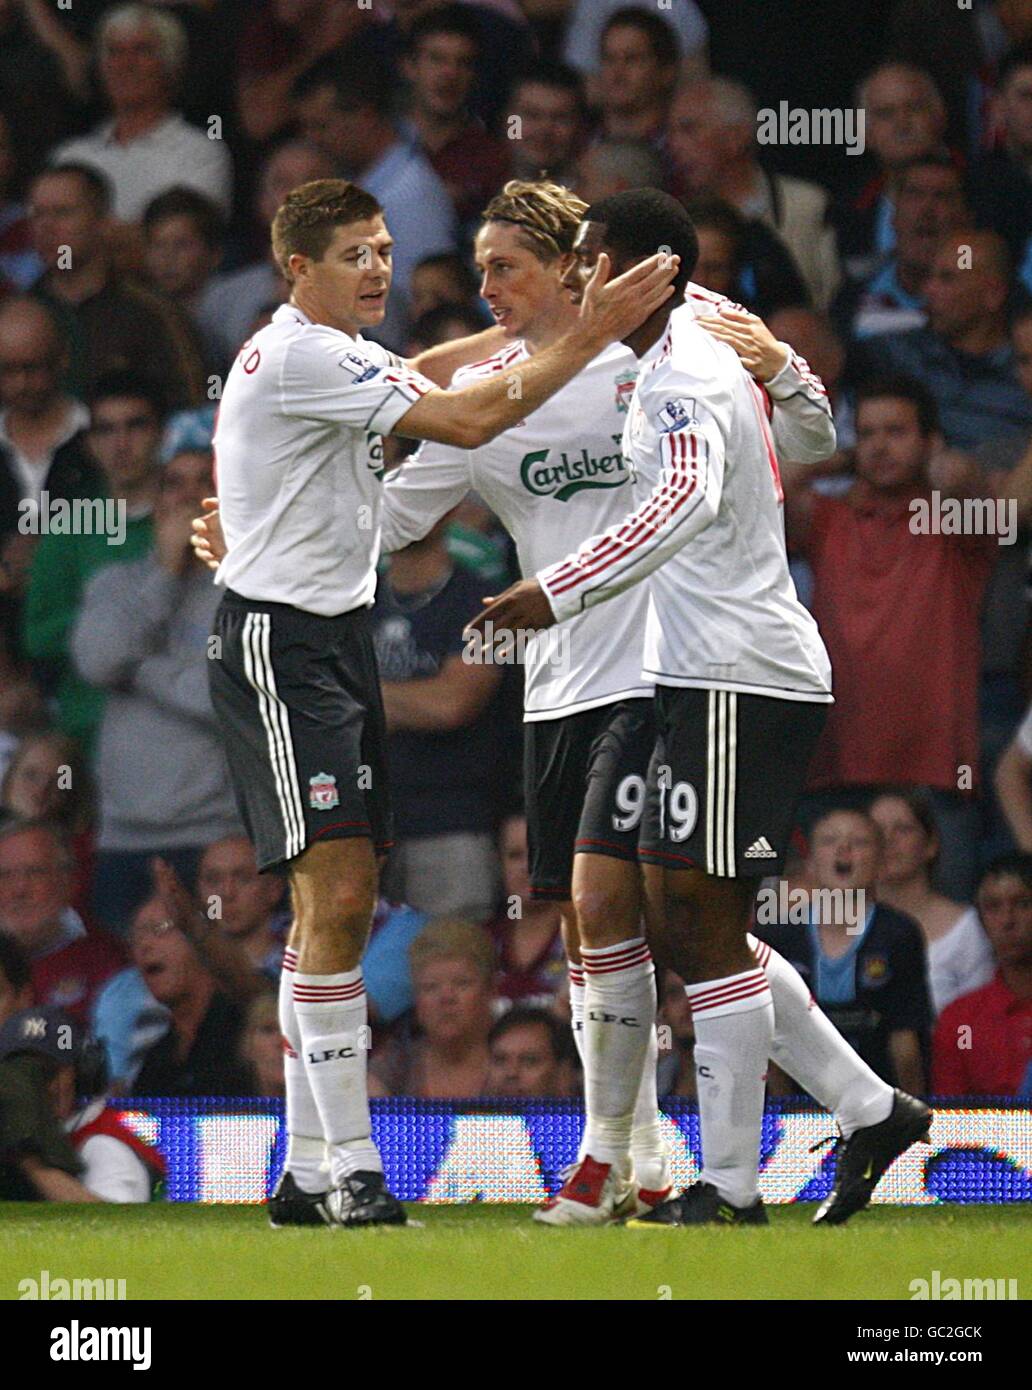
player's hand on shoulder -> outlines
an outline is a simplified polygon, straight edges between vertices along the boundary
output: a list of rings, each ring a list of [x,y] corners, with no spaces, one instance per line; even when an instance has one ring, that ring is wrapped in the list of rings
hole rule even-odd
[[[203,516],[193,518],[191,525],[191,535],[190,542],[197,559],[213,570],[217,569],[227,550],[221,526],[218,499],[210,497],[202,500]]]
[[[785,367],[789,357],[784,344],[778,341],[760,317],[748,311],[728,306],[715,315],[697,318],[697,323],[714,337],[732,347],[747,370],[761,382],[769,381]]]
[[[465,634],[479,634],[489,645],[498,633],[505,631],[534,631],[555,625],[556,619],[547,596],[537,579],[524,579],[511,586],[498,597],[485,597],[486,608],[466,625]]]
[[[679,269],[679,257],[665,253],[658,253],[640,262],[615,278],[610,279],[610,260],[603,252],[599,257],[593,273],[585,289],[580,309],[580,322],[584,330],[596,334],[603,343],[617,341],[627,336],[648,319],[673,293],[672,283]]]

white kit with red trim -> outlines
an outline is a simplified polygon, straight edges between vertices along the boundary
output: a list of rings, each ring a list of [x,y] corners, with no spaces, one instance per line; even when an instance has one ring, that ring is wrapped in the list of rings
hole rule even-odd
[[[244,345],[227,378],[214,439],[221,522],[228,549],[215,580],[251,600],[285,603],[320,616],[332,616],[373,603],[380,542],[383,463],[382,437],[433,384],[379,345],[311,321],[296,306],[284,305],[275,312],[272,322]]]
[[[742,367],[734,351],[697,326],[698,307],[689,302],[673,311],[665,333],[642,358],[623,436],[623,452],[635,474],[635,505],[620,522],[592,537],[566,558],[537,572],[560,622],[639,586],[649,592],[643,675],[661,685],[723,689],[795,700],[830,701],[831,667],[814,620],[797,598],[785,552],[782,498],[774,440],[762,390]],[[833,428],[825,400],[792,361],[779,376],[792,375],[791,391],[823,417],[833,445]],[[772,395],[787,386],[775,378]]]

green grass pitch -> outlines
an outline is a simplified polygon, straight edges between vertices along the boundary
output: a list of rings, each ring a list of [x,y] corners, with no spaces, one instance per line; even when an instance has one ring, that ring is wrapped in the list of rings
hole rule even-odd
[[[901,1208],[876,1207],[835,1230],[811,1228],[812,1205],[770,1208],[770,1228],[674,1230],[554,1230],[533,1224],[528,1207],[492,1205],[409,1207],[414,1227],[357,1232],[331,1229],[270,1230],[262,1207],[161,1204],[136,1207],[89,1207],[0,1204],[0,1299],[17,1299],[19,1281],[49,1271],[49,1278],[125,1278],[128,1299],[673,1299],[910,1299],[910,1280],[940,1277],[1017,1279],[1020,1298],[1032,1288],[1032,1206]]]

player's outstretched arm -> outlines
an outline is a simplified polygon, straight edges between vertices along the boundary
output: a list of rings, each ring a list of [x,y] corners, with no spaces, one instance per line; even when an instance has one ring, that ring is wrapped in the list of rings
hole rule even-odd
[[[535,411],[611,343],[626,337],[649,318],[672,294],[672,281],[678,270],[678,258],[658,254],[643,261],[609,282],[609,260],[603,253],[586,290],[577,325],[548,348],[498,376],[457,391],[428,392],[399,419],[393,432],[409,438],[427,439],[464,448],[478,448]]]
[[[441,387],[447,387],[456,371],[462,367],[489,357],[508,341],[503,330],[497,326],[492,326],[479,333],[432,347],[410,359],[402,359],[407,367],[418,372]]]

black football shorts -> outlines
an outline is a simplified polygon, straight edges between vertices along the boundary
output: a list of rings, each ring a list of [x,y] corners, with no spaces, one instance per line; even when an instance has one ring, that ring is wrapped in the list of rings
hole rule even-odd
[[[564,901],[570,898],[574,853],[594,853],[635,862],[641,820],[645,804],[645,775],[655,739],[651,698],[632,698],[554,719],[524,723],[524,771],[532,898]]]
[[[638,858],[669,868],[699,868],[711,876],[733,878],[762,877],[781,872],[813,752],[827,716],[827,704],[718,690],[657,686],[655,698],[656,742],[647,773],[647,793]]]
[[[237,805],[262,871],[289,863],[318,839],[370,836],[378,854],[391,844],[392,824],[385,746],[386,728],[377,666],[366,608],[326,618],[283,604],[252,601],[227,590],[217,611],[213,636],[219,640],[209,664],[209,689],[229,765]]]

